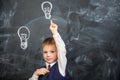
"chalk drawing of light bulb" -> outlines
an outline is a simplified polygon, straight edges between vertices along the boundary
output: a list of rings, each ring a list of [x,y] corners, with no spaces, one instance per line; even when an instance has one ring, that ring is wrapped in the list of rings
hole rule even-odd
[[[47,19],[50,19],[51,17],[52,4],[52,3],[48,1],[44,1],[41,5],[41,7],[45,15],[46,20]]]
[[[28,40],[30,36],[30,32],[28,28],[26,26],[22,26],[18,29],[17,33],[20,39],[20,45],[23,50],[25,50],[27,48],[28,44]]]

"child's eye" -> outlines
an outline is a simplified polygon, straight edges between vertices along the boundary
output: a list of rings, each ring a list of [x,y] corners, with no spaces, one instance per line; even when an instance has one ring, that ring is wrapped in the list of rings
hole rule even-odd
[[[47,51],[42,52],[45,53],[47,53]]]
[[[56,51],[51,51],[51,53],[54,53]]]

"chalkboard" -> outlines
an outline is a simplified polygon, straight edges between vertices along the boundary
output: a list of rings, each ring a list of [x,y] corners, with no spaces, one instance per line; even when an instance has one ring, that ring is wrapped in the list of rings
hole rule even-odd
[[[67,74],[66,75],[68,79],[69,80],[120,80],[120,35],[120,1],[118,0],[45,0],[0,0],[0,80],[28,80],[32,75],[34,71],[35,70],[44,64],[42,56],[41,48],[41,44],[44,39],[50,36],[52,36],[49,29],[50,22],[51,18],[59,27],[59,32],[61,36],[65,42],[67,51],[67,55],[68,62],[66,70]],[[50,13],[51,14],[46,17],[44,12],[41,7],[42,3],[47,1],[51,3],[52,4],[52,8]],[[27,37],[26,34],[29,34],[29,38],[27,40],[23,40],[23,43],[21,47],[21,42],[20,38],[18,34],[19,30],[24,30],[22,31],[27,33],[22,35],[23,39]]]

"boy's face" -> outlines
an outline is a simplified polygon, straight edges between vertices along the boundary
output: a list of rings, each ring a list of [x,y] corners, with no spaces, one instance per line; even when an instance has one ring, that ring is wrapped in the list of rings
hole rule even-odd
[[[56,61],[57,59],[57,50],[55,45],[45,45],[43,48],[43,57],[46,62],[50,64]]]

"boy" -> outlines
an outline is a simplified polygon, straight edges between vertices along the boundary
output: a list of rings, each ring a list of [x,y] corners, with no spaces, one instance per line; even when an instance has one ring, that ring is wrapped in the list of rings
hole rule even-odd
[[[58,26],[51,21],[50,24],[50,31],[52,32],[53,36],[53,38],[48,38],[43,41],[42,45],[43,57],[46,65],[45,69],[44,67],[36,70],[33,74],[33,76],[28,80],[66,80],[65,75],[66,77],[65,71],[66,73],[66,66],[67,62],[66,53],[65,45],[58,32]],[[51,67],[50,69],[48,68]]]

